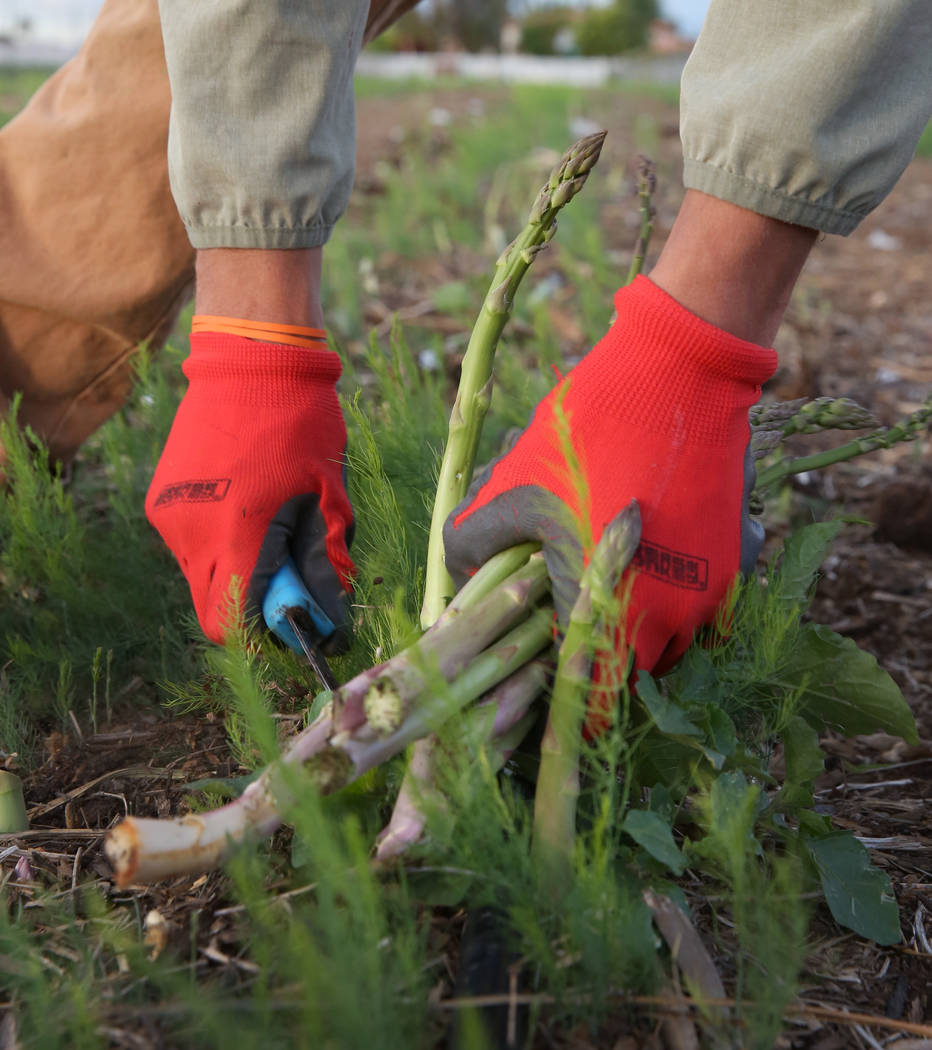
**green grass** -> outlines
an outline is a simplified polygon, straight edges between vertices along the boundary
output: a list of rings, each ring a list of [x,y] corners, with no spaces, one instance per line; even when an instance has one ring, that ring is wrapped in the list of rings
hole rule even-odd
[[[4,67],[0,66],[0,127],[17,113],[31,96],[51,74],[53,70],[43,67],[37,68]]]
[[[824,536],[811,534],[767,587],[748,590],[730,642],[710,654],[699,648],[648,704],[625,692],[610,730],[587,749],[571,889],[557,900],[530,861],[531,818],[518,775],[497,778],[482,747],[465,748],[451,727],[441,732],[449,758],[441,778],[450,806],[431,815],[429,839],[405,867],[378,873],[367,863],[373,837],[386,820],[403,766],[395,761],[334,798],[321,799],[305,784],[287,818],[294,831],[238,853],[226,871],[201,884],[119,895],[92,877],[72,895],[68,871],[40,864],[39,889],[23,895],[10,881],[0,884],[0,1004],[12,1003],[21,1046],[97,1050],[127,1030],[172,1047],[429,1047],[441,1044],[445,1020],[431,1003],[431,990],[450,991],[446,940],[463,910],[493,903],[509,917],[526,988],[550,996],[546,1023],[558,1033],[582,1024],[596,1040],[602,1023],[625,1014],[617,995],[657,989],[670,960],[659,945],[640,891],[649,883],[689,906],[675,879],[687,860],[728,918],[715,935],[755,1005],[744,1012],[745,1046],[772,1047],[806,949],[801,894],[818,884],[803,840],[783,827],[805,809],[816,755],[802,713],[817,721],[826,699],[793,654],[823,643],[800,621]],[[272,646],[206,647],[190,611],[184,580],[143,516],[143,497],[181,391],[179,350],[170,348],[151,361],[143,359],[131,403],[89,442],[67,487],[38,450],[7,428],[11,485],[0,498],[0,622],[3,641],[0,749],[34,763],[48,730],[104,727],[112,710],[125,720],[156,712],[165,702],[225,722],[233,758],[252,768],[276,753],[278,708],[304,702],[309,676],[297,658]],[[568,121],[587,107],[584,92],[514,88],[485,121],[454,124],[446,151],[429,158],[411,146],[375,201],[358,201],[327,251],[326,285],[332,333],[346,366],[343,387],[349,434],[350,493],[356,507],[359,627],[352,651],[333,663],[342,678],[403,646],[415,634],[433,486],[453,390],[447,369],[422,368],[420,352],[450,353],[443,339],[412,326],[382,340],[370,339],[361,315],[359,260],[370,257],[383,278],[441,254],[449,279],[427,285],[442,313],[466,323],[481,299],[499,236],[516,233],[547,165],[527,160],[538,146],[561,150],[569,143]],[[508,427],[521,424],[564,362],[543,273],[531,273],[515,312],[531,336],[505,335],[481,459],[498,452]],[[574,287],[564,305],[592,339],[602,335],[619,275],[606,262],[598,191],[589,188],[569,206],[547,268]],[[143,941],[145,910],[161,906],[174,924],[166,951],[152,960]],[[793,753],[791,793],[778,794],[767,766],[777,738]],[[655,837],[624,829],[633,809]],[[203,955],[209,945],[237,961],[221,967]],[[216,905],[240,908],[232,916],[214,917]],[[516,769],[533,771],[532,753]]]
[[[923,132],[917,145],[916,152],[916,156],[921,157],[932,157],[932,123],[930,123]]]

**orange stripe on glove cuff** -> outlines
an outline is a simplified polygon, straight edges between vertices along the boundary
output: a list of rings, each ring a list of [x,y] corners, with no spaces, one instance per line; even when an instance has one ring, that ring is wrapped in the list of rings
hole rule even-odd
[[[192,322],[192,335],[210,332],[217,334],[228,334],[265,342],[311,348],[321,348],[321,344],[326,344],[326,332],[322,329],[304,326],[278,324],[267,322],[258,322],[245,319],[211,315],[194,315]]]

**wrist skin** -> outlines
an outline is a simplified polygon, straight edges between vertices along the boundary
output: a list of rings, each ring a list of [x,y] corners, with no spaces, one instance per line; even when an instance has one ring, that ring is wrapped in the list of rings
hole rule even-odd
[[[800,273],[818,235],[818,231],[772,219],[694,190],[688,190],[662,253],[649,276],[654,283],[692,313],[731,334],[761,346],[771,346]]]
[[[320,298],[322,249],[266,250],[220,248],[198,251],[196,261],[196,314],[231,317],[323,329],[324,319]]]

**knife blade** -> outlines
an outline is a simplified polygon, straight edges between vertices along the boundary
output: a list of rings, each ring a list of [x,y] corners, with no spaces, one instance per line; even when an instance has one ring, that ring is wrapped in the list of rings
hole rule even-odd
[[[336,631],[335,625],[309,592],[290,556],[272,578],[267,589],[262,608],[264,619],[269,630],[288,646],[304,656],[324,688],[332,691],[340,686],[321,651],[321,647]]]

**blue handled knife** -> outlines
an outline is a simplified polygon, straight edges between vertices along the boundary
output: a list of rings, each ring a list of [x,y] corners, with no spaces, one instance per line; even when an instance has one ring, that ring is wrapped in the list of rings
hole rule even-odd
[[[327,641],[336,630],[335,625],[309,592],[298,572],[294,561],[290,557],[271,579],[262,606],[263,615],[268,629],[293,650],[304,656],[324,688],[333,691],[339,688],[339,683],[320,651],[321,644]]]

